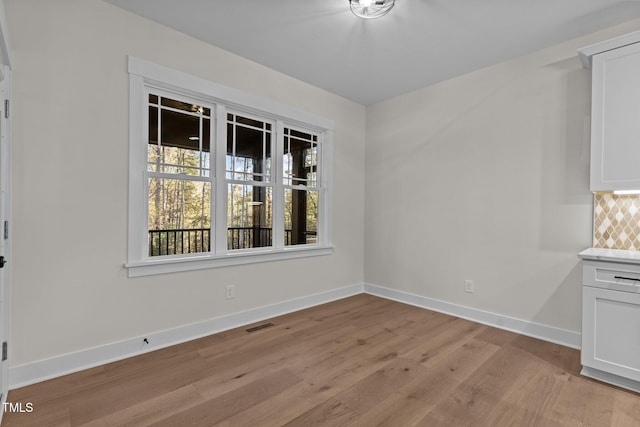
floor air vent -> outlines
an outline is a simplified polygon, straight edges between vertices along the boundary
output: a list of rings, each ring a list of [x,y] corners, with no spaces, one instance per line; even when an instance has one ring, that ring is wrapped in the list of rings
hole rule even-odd
[[[253,332],[267,328],[274,326],[276,326],[272,323],[267,323],[260,325],[247,329],[245,330],[250,333]]]

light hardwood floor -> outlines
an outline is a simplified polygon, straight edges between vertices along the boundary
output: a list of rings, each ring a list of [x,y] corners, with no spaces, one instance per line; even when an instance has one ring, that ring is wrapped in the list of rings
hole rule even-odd
[[[11,391],[7,401],[33,404],[32,413],[4,413],[3,426],[215,426],[310,426],[314,425],[395,426],[636,426],[640,425],[640,395],[579,376],[579,351],[407,305],[363,294],[129,359]],[[249,333],[244,329],[269,322],[275,325]]]

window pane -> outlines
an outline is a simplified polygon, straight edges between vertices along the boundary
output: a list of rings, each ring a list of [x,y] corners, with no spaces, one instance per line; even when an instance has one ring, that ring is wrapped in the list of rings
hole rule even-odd
[[[164,146],[178,147],[195,151],[199,150],[199,138],[200,134],[199,125],[199,117],[189,115],[168,110],[161,110],[161,144]]]
[[[204,252],[210,251],[210,239],[211,217],[210,207],[211,199],[211,184],[207,182],[176,179],[169,179],[150,177],[149,182],[148,211],[149,239],[149,256],[168,255]]]
[[[270,182],[271,168],[271,141],[272,135],[270,131],[271,125],[267,123],[230,114],[227,126],[227,144],[226,175],[227,179],[247,181]],[[247,124],[251,122],[251,127]]]
[[[228,202],[227,206],[228,214],[228,250],[272,246],[272,188],[241,184],[228,184]]]
[[[301,190],[285,189],[285,245],[316,244],[318,227],[317,223],[318,215],[318,192]]]
[[[149,126],[148,139],[148,143],[158,145],[158,108],[154,106],[149,106]]]
[[[196,109],[201,112],[209,109],[166,98],[161,98],[162,108],[154,105],[149,105],[148,158],[148,170],[165,173],[184,174],[199,176],[209,176],[210,160],[210,133],[211,127],[210,118],[185,112],[171,110],[163,107],[169,106],[173,108],[182,107],[183,110]],[[150,95],[150,99],[155,95]]]
[[[203,125],[201,137],[202,137],[202,149],[201,153],[202,159],[202,167],[204,171],[203,175],[208,176],[208,171],[210,168],[210,147],[211,143],[210,138],[211,130],[210,125],[211,127],[210,119],[202,119]]]
[[[312,187],[317,186],[317,169],[318,153],[317,136],[286,128],[285,127],[283,168],[284,174],[284,184],[292,186],[301,185]]]
[[[311,140],[315,140],[313,135],[312,134],[296,130],[287,128],[285,128],[285,135],[287,135],[297,139],[311,141]]]
[[[198,114],[202,114],[206,116],[210,116],[210,109],[203,107],[199,105],[188,103],[168,98],[163,97],[161,100],[161,105],[167,107],[181,110],[189,112]]]
[[[252,127],[260,129],[264,129],[270,131],[271,129],[271,124],[257,119],[253,119],[230,113],[226,116],[229,122],[236,122],[239,124],[245,125],[248,127]]]

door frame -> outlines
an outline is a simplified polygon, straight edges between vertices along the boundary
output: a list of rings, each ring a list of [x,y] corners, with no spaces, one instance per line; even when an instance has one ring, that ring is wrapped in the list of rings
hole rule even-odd
[[[4,0],[0,0],[0,148],[0,246],[1,254],[9,261],[2,269],[0,276],[0,343],[9,343],[10,339],[11,279],[11,262],[12,257],[10,236],[11,214],[11,150],[10,106],[11,100],[11,53],[4,4]],[[0,400],[0,422],[1,422],[10,382],[8,377],[10,358],[0,362],[0,392],[3,396]],[[5,220],[8,227],[5,230]]]

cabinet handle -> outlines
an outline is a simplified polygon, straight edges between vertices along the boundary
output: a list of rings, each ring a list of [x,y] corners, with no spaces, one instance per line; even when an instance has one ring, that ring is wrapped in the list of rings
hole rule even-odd
[[[640,282],[640,278],[635,278],[620,276],[614,276],[615,279],[622,279],[627,280],[636,281]]]

